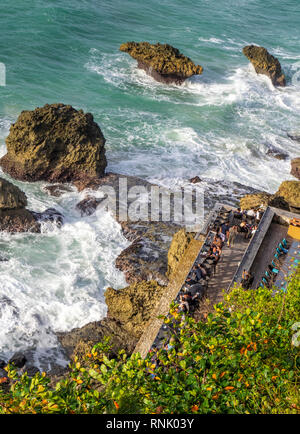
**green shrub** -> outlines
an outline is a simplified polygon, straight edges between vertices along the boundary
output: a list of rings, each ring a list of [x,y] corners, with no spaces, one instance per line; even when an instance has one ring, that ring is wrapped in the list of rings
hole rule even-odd
[[[248,291],[236,287],[224,297],[224,302],[215,306],[215,313],[209,315],[205,323],[178,314],[175,305],[171,306],[170,315],[164,319],[166,323],[172,323],[175,331],[171,350],[161,349],[156,352],[158,366],[153,365],[150,354],[144,361],[137,353],[128,358],[122,350],[116,359],[107,358],[109,345],[108,340],[96,345],[81,364],[76,358],[71,364],[69,374],[53,388],[45,373],[30,378],[25,374],[19,377],[12,367],[7,368],[11,384],[9,389],[0,391],[0,413],[192,413],[296,413],[300,411],[299,394],[299,349],[295,337],[300,309],[300,268],[289,281],[287,293],[280,292],[274,295],[272,290],[266,288]]]

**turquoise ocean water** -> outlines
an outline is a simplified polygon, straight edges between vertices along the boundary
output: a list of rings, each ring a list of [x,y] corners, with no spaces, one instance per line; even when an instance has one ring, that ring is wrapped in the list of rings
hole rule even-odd
[[[107,141],[108,170],[138,176],[175,188],[185,184],[193,176],[232,181],[274,192],[282,180],[290,178],[290,159],[300,155],[299,144],[287,138],[287,132],[300,131],[300,3],[296,0],[246,0],[228,1],[152,0],[145,1],[127,0],[41,0],[8,2],[0,0],[0,61],[6,65],[6,87],[0,87],[0,155],[5,153],[5,139],[11,125],[23,109],[33,109],[46,103],[62,102],[92,113],[99,124]],[[75,211],[74,206],[83,195],[74,191],[56,199],[47,196],[42,189],[43,183],[32,184],[15,182],[27,193],[31,209],[41,210],[53,205],[66,216],[66,223],[61,231],[51,227],[44,227],[42,235],[0,235],[0,251],[10,260],[0,263],[0,357],[8,358],[15,350],[31,347],[37,348],[35,355],[37,366],[54,350],[57,360],[55,330],[68,330],[104,316],[106,311],[102,292],[109,284],[118,287],[125,286],[124,276],[114,269],[114,259],[128,243],[121,234],[119,227],[109,216],[97,215],[82,219]],[[204,67],[204,73],[185,82],[183,86],[167,85],[155,82],[142,71],[136,69],[136,62],[126,54],[119,51],[120,44],[130,40],[169,43]],[[279,59],[287,77],[287,88],[275,88],[265,76],[257,76],[242,52],[242,47],[251,43],[264,46]],[[272,147],[287,153],[289,158],[284,162],[265,155]]]

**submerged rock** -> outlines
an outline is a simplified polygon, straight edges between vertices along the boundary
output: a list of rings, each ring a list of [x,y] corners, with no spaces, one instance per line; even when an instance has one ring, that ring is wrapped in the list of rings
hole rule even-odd
[[[98,125],[94,122],[92,114],[88,113],[84,114],[82,110],[77,111],[69,105],[59,104],[46,105],[31,111],[23,111],[15,123],[11,126],[9,135],[6,139],[7,154],[0,159],[0,164],[3,170],[15,178],[28,181],[34,181],[45,180],[51,182],[68,182],[89,177],[98,177],[103,175],[107,164],[104,145],[105,139]]]
[[[270,148],[266,153],[266,155],[268,155],[279,160],[286,160],[288,158],[288,154],[285,153],[275,148]]]
[[[40,225],[35,218],[33,213],[25,208],[27,204],[27,198],[24,192],[22,192],[19,188],[3,178],[0,178],[0,231],[15,232],[40,232]]]
[[[54,208],[49,208],[42,212],[32,212],[32,213],[37,221],[42,222],[49,222],[54,223],[57,227],[61,227],[63,225],[64,221],[64,216]]]
[[[287,136],[291,139],[295,141],[300,142],[300,133],[294,132],[296,133],[287,133]]]
[[[243,47],[243,53],[250,61],[254,67],[257,74],[263,74],[268,76],[271,80],[274,86],[285,86],[286,84],[285,75],[283,74],[279,60],[273,56],[263,47],[252,45]]]
[[[151,75],[155,80],[166,83],[172,83],[181,84],[188,78],[194,75],[201,75],[203,70],[202,66],[194,64],[191,59],[180,53],[179,50],[167,44],[151,44],[147,42],[126,42],[119,47],[121,51],[129,53],[138,63],[138,67],[145,70],[147,74]]]

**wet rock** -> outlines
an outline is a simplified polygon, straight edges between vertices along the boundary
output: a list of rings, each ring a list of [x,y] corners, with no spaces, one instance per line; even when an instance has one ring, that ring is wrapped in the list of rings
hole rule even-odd
[[[77,111],[69,105],[59,104],[46,105],[31,111],[23,111],[11,127],[10,132],[6,140],[7,154],[0,159],[0,164],[3,170],[15,178],[28,181],[34,181],[45,180],[51,182],[69,182],[90,177],[99,177],[103,175],[107,164],[105,154],[105,139],[98,125],[94,122],[92,114],[88,113],[84,114],[82,110]]]
[[[27,204],[27,198],[24,192],[19,189],[19,188],[8,181],[0,177],[0,208],[1,210],[25,208]]]
[[[32,215],[33,213],[35,219],[39,222],[50,222],[56,224],[56,226],[60,227],[63,225],[64,221],[64,217],[60,212],[53,208],[49,208],[42,212],[32,212]]]
[[[19,368],[19,369],[24,367],[27,361],[27,360],[24,354],[18,352],[14,354],[8,362],[9,364],[13,364],[15,367]]]
[[[300,179],[300,156],[299,158],[293,159],[291,162],[291,174],[297,178]]]
[[[59,197],[65,193],[67,192],[71,192],[72,190],[71,188],[66,186],[62,184],[55,184],[53,185],[45,186],[43,189],[50,195],[55,197]]]
[[[76,205],[76,208],[80,211],[81,215],[82,216],[86,215],[88,216],[93,214],[98,206],[105,199],[103,198],[99,199],[95,197],[89,195],[81,201]]]
[[[285,75],[283,74],[279,60],[273,56],[263,47],[252,45],[250,45],[243,48],[243,53],[250,61],[254,67],[257,74],[263,74],[268,76],[271,80],[274,86],[285,86],[286,84]]]
[[[285,153],[275,148],[270,148],[266,153],[266,155],[270,156],[279,160],[286,160],[288,158],[288,154]]]
[[[199,176],[194,176],[196,177],[191,178],[189,181],[194,184],[201,182],[201,180]]]
[[[40,225],[36,220],[32,212],[26,209],[27,202],[27,198],[24,192],[23,192],[16,186],[4,179],[0,177],[0,231],[15,232],[40,232]]]
[[[300,133],[287,133],[287,136],[291,139],[295,141],[300,142]]]
[[[192,60],[180,53],[179,50],[167,44],[151,44],[147,42],[128,42],[120,45],[120,50],[129,54],[138,61],[138,67],[144,70],[156,80],[165,83],[172,83],[181,84],[188,78],[194,75],[202,74],[203,68],[199,65],[195,65]]]

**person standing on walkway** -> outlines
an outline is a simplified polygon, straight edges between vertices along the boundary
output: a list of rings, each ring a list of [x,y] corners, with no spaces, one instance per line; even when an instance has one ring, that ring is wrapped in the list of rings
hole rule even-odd
[[[228,238],[228,242],[227,243],[228,247],[234,246],[234,244],[238,231],[238,229],[236,225],[233,225],[229,230]]]

